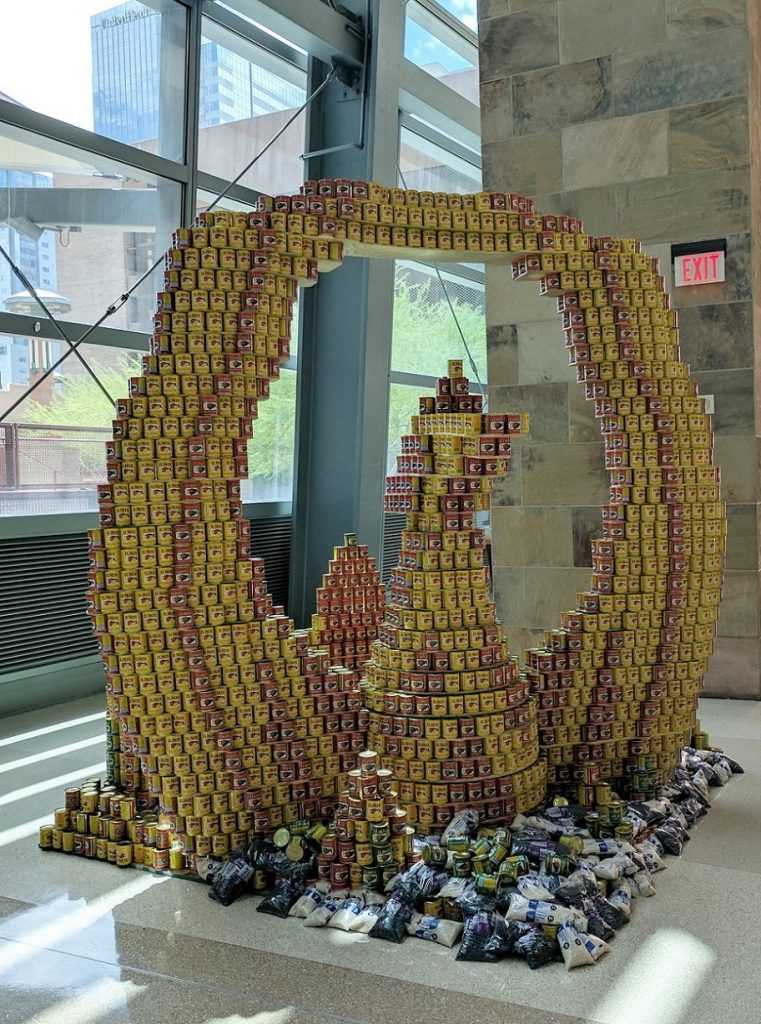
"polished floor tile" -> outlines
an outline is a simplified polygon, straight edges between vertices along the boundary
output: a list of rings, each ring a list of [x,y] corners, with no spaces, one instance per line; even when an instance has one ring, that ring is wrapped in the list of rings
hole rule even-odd
[[[668,858],[669,869],[656,877],[657,897],[636,902],[632,923],[620,932],[609,953],[595,968],[568,973],[557,963],[532,973],[521,961],[481,964],[455,961],[453,951],[409,938],[401,946],[326,929],[316,933],[293,920],[281,921],[255,913],[256,899],[247,896],[225,909],[212,901],[203,885],[37,850],[36,825],[60,805],[64,786],[50,780],[88,776],[103,756],[102,698],[93,698],[5,720],[0,728],[0,1021],[34,1024],[90,1023],[141,1024],[171,1017],[186,1024],[302,1024],[339,1020],[388,1024],[455,1020],[519,1024],[637,1024],[644,1020],[665,1024],[756,1024],[758,921],[761,917],[758,888],[761,805],[761,705],[736,701],[702,700],[701,721],[713,740],[743,764],[747,773],[712,793],[714,807],[695,829],[681,859]]]

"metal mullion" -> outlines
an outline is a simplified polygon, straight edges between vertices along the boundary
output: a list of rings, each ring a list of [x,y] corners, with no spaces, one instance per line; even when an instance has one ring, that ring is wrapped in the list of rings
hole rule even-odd
[[[475,168],[479,170],[482,168],[482,161],[481,154],[469,148],[447,135],[438,131],[433,127],[400,110],[399,118],[400,126],[423,138]]]
[[[296,49],[288,45],[282,40],[261,29],[257,26],[226,9],[221,7],[212,0],[201,0],[203,17],[217,24],[238,36],[272,53],[284,61],[304,72],[308,70],[308,56]]]
[[[202,189],[215,195],[219,194],[229,186],[229,180],[206,171],[197,170],[196,175],[196,190]],[[255,206],[261,194],[257,190],[238,184],[230,188],[225,197]]]
[[[404,57],[401,62],[400,73],[399,106],[403,112],[414,115],[451,134],[471,150],[480,150],[480,112],[478,106],[463,97],[448,86],[442,83]]]
[[[0,122],[38,135],[44,140],[67,146],[118,165],[121,170],[126,167],[182,184],[188,181],[187,167],[180,163],[108,138],[14,103],[0,99]]]
[[[201,0],[196,0],[187,12],[187,37],[185,97],[184,119],[185,127],[184,153],[187,176],[183,191],[182,204],[182,223],[189,226],[195,218],[198,183],[198,160],[201,56],[202,26],[203,5]]]
[[[262,24],[284,38],[293,40],[304,50],[329,66],[332,58],[336,57],[354,66],[362,66],[364,54],[364,44],[355,24],[330,5],[313,0],[307,3],[302,0],[236,0],[236,5],[244,16]]]
[[[60,342],[60,336],[50,320],[42,316],[38,317],[22,314],[0,312],[0,333],[20,337],[53,339]],[[124,329],[99,327],[88,336],[87,343],[109,347],[133,349],[148,351],[148,342],[145,334]],[[64,320],[60,321],[73,337],[80,337],[91,325],[72,321]]]
[[[391,370],[389,374],[389,382],[407,386],[435,388],[437,379],[436,377],[428,375],[411,373],[403,371]],[[475,381],[471,381],[470,384],[471,393],[485,394],[485,388],[480,385]]]

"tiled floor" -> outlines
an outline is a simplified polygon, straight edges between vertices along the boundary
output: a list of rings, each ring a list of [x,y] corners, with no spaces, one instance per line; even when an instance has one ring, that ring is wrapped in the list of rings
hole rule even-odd
[[[393,1023],[568,1024],[582,1021],[621,1024],[758,1024],[761,1001],[758,960],[761,907],[761,703],[703,700],[700,718],[714,742],[725,747],[747,770],[722,790],[714,790],[714,807],[696,828],[681,860],[669,859],[669,870],[656,876],[657,898],[637,901],[632,922],[613,942],[611,953],[595,967],[568,973],[555,963],[533,973],[519,960],[486,965],[456,962],[452,951],[410,938],[399,946],[328,930],[317,931],[255,913],[255,900],[245,897],[227,909],[209,900],[203,885],[37,850],[36,829],[60,805],[65,786],[103,771],[103,701],[91,698],[0,722],[0,1020],[22,1024],[148,1024],[168,1020],[184,1024],[315,1024],[334,1021]]]

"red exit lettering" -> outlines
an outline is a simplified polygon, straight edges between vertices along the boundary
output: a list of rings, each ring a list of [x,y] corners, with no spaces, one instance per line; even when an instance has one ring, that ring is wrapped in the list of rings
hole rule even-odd
[[[675,260],[675,283],[676,287],[698,285],[721,282],[725,280],[725,263],[723,250],[679,256]]]

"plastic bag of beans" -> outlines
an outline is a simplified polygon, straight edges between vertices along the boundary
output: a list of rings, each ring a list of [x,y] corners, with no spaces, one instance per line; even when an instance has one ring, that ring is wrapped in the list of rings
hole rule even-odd
[[[421,899],[425,899],[437,893],[449,878],[447,873],[429,866],[420,861],[404,872],[395,876],[387,888],[387,892],[399,893],[405,897],[407,901],[413,903]]]
[[[492,936],[492,915],[489,911],[483,910],[469,916],[466,920],[461,944],[457,953],[456,959],[461,960],[483,962],[495,961],[497,955],[487,950]]]
[[[530,900],[537,900],[552,901],[554,897],[553,890],[549,888],[547,883],[551,884],[555,882],[554,889],[557,890],[557,876],[551,876],[531,874],[519,877],[516,884],[519,893]]]
[[[494,915],[493,929],[491,937],[486,947],[486,952],[497,958],[508,956],[513,953],[515,943],[521,934],[521,927],[520,923],[506,920],[503,915],[498,913]]]
[[[319,881],[308,886],[303,893],[290,909],[288,916],[304,918],[308,917],[311,912],[324,902],[325,897],[330,888],[330,883],[327,881]]]
[[[248,885],[254,874],[254,868],[242,856],[238,855],[223,863],[219,871],[215,873],[209,895],[214,900],[227,907],[246,891]]]
[[[573,907],[564,907],[557,903],[535,900],[530,900],[519,894],[515,894],[511,899],[509,908],[506,914],[507,920],[522,921],[539,924],[558,925],[562,923],[572,923],[585,930],[587,926],[587,920],[581,912]]]
[[[587,838],[584,842],[582,853],[585,855],[595,855],[603,857],[609,857],[614,855],[619,852],[619,845],[614,839]]]
[[[464,808],[453,817],[444,830],[441,839],[441,844],[446,846],[446,841],[449,837],[470,835],[478,828],[479,816],[478,811],[473,808]]]
[[[664,821],[655,829],[654,834],[659,840],[663,847],[665,852],[678,856],[682,853],[684,842],[687,837],[685,830],[676,818],[673,816]]]
[[[459,938],[463,930],[463,922],[454,921],[435,916],[414,913],[407,925],[407,932],[411,936],[438,943],[451,948]]]
[[[437,895],[442,898],[456,899],[462,895],[471,882],[469,878],[463,878],[451,877],[445,882],[440,889]]]
[[[607,902],[620,913],[623,918],[629,920],[631,916],[631,911],[632,889],[630,882],[626,879],[622,879],[617,884],[613,891],[607,896]]]
[[[599,862],[593,869],[597,878],[608,880],[615,880],[626,874],[631,862],[622,854],[615,855]]]
[[[534,970],[554,960],[560,953],[557,940],[546,935],[539,926],[531,924],[518,924],[522,932],[513,946],[513,953],[525,959],[529,967]]]
[[[268,914],[283,918],[288,917],[292,907],[299,898],[303,891],[303,885],[286,878],[280,878],[277,882],[273,893],[262,900],[257,908],[257,912]]]
[[[376,921],[369,933],[371,937],[383,939],[397,943],[401,943],[407,935],[407,926],[413,914],[413,907],[399,894],[392,894],[381,909]]]
[[[629,879],[632,892],[633,895],[647,897],[653,896],[657,893],[652,883],[650,874],[646,869],[638,872]]]

